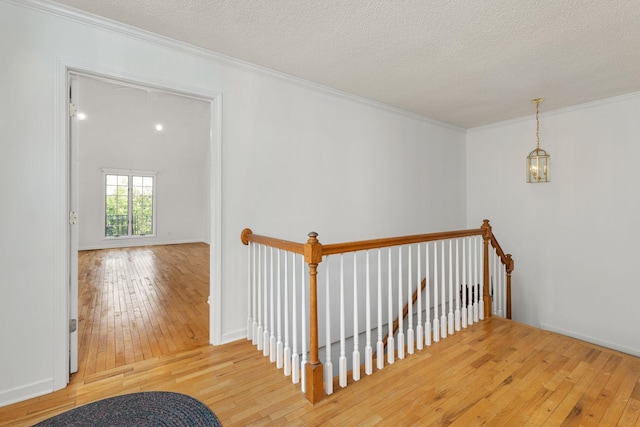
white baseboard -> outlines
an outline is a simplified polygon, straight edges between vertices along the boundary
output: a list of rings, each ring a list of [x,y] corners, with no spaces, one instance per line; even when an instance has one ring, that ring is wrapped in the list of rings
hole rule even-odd
[[[136,241],[136,239],[121,240],[123,241],[111,240],[103,244],[84,246],[78,248],[79,251],[88,250],[111,249],[117,248],[134,247],[143,246],[166,245],[196,243],[203,243],[210,244],[200,239],[174,240],[168,241],[151,241],[147,240]]]
[[[235,331],[227,332],[229,333],[224,333],[221,338],[221,344],[225,344],[228,343],[242,339],[246,339],[247,335],[247,332],[245,328],[243,328]]]
[[[578,333],[571,331],[565,330],[561,328],[556,327],[552,325],[541,323],[539,328],[578,339],[625,353],[636,356],[640,357],[640,349],[614,343]]]
[[[0,390],[0,407],[5,406],[22,401],[47,394],[53,392],[53,378],[49,378],[44,380],[7,390]]]

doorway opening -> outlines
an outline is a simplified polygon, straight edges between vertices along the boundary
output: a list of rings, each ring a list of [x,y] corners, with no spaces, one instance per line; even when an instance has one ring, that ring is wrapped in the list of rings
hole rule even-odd
[[[77,328],[69,336],[69,372],[79,369],[86,375],[120,368],[126,364],[177,352],[216,341],[216,331],[212,330],[214,307],[208,297],[217,293],[210,272],[215,261],[211,231],[216,229],[215,189],[211,178],[218,173],[214,121],[219,112],[219,102],[210,97],[68,69],[70,103],[69,136],[69,265],[70,275],[69,298],[70,325],[77,319]],[[105,176],[113,177],[113,170],[130,172],[136,178],[136,171],[154,171],[153,209],[144,209],[145,219],[152,227],[134,229],[146,231],[114,235],[110,188],[105,181]],[[123,221],[133,222],[131,210]],[[132,195],[135,188],[126,190],[124,194]]]

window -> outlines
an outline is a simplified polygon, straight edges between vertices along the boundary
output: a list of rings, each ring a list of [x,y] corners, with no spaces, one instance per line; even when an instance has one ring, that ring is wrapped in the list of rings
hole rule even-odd
[[[155,223],[154,219],[155,203],[155,172],[105,171],[105,237],[147,236],[155,234]]]

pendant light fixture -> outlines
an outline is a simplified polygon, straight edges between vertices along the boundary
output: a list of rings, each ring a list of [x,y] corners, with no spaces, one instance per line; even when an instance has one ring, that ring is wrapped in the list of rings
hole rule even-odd
[[[539,127],[539,104],[544,101],[544,98],[537,98],[530,101],[536,104],[536,137],[537,141],[535,149],[528,154],[527,159],[527,183],[544,183],[550,181],[549,173],[550,171],[550,154],[544,150],[540,148]]]

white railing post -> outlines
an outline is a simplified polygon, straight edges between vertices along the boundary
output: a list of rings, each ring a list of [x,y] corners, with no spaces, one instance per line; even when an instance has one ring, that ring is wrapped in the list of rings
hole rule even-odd
[[[422,295],[421,293],[422,285],[421,256],[421,246],[419,243],[417,246],[417,277],[418,281],[417,286],[417,309],[416,346],[418,350],[422,350],[424,345],[424,332],[422,322]]]
[[[288,281],[289,273],[288,261],[289,257],[289,252],[285,252],[284,263],[284,268],[285,272],[284,279],[284,302],[285,308],[284,312],[285,334],[284,349],[283,353],[284,367],[284,374],[287,376],[291,375],[291,350],[289,340],[289,313],[290,309],[289,304],[289,279]]]
[[[253,329],[252,306],[252,266],[252,250],[254,245],[251,241],[247,246],[248,261],[247,264],[248,265],[247,276],[248,280],[247,285],[247,340],[253,340]]]
[[[270,347],[269,340],[269,323],[268,321],[269,313],[268,309],[269,293],[268,291],[269,287],[267,260],[267,250],[265,246],[263,265],[264,275],[263,283],[264,287],[264,317],[263,324],[264,322],[263,337],[262,339],[263,343],[263,356],[268,356]]]
[[[344,278],[344,254],[340,254],[340,347],[339,370],[339,383],[342,388],[347,387],[347,369],[346,346],[345,317],[345,301]]]
[[[446,291],[445,268],[445,242],[443,239],[441,242],[441,314],[441,338],[447,338],[447,332],[446,301]]]
[[[469,246],[468,269],[468,283],[467,287],[468,297],[467,306],[468,304],[467,317],[467,323],[469,326],[473,324],[473,302],[475,289],[475,285],[473,283],[473,255],[472,257],[473,249],[473,244],[475,244],[475,237],[469,237]]]
[[[325,263],[326,266],[325,271],[326,278],[325,283],[326,290],[325,295],[326,295],[325,308],[326,326],[325,363],[324,367],[325,377],[325,392],[328,396],[333,393],[333,367],[331,357],[332,357],[331,350],[332,343],[331,338],[331,308],[330,310],[331,295],[329,283],[330,283],[330,278],[329,257],[325,256]]]
[[[387,351],[387,360],[389,364],[393,364],[395,360],[395,346],[393,328],[393,291],[392,268],[392,249],[390,246],[388,253],[388,328]]]
[[[366,264],[365,262],[366,272],[365,295],[366,336],[365,345],[365,373],[370,376],[373,372],[372,363],[371,328],[371,304],[370,281],[370,270],[369,251],[367,250],[365,254],[366,258]]]
[[[479,283],[480,279],[479,278],[479,268],[478,239],[476,236],[474,247],[475,252],[474,261],[474,285],[476,289],[474,295],[473,316],[473,320],[476,324],[479,320],[479,304],[480,296],[479,287],[480,289]]]
[[[460,277],[460,268],[459,247],[459,243],[460,239],[456,239],[456,298],[455,321],[455,330],[460,332],[461,328],[461,324],[460,301],[461,286]]]
[[[376,349],[377,369],[383,369],[384,365],[384,347],[383,343],[382,320],[382,285],[381,262],[381,250],[379,247],[377,250],[377,288],[378,302],[377,306],[378,322],[378,337]]]
[[[277,251],[277,310],[277,326],[276,349],[276,365],[279,370],[283,367],[283,353],[282,330],[282,298],[281,289],[282,285],[281,276],[281,251],[279,248]]]
[[[402,246],[398,246],[399,252],[398,270],[399,274],[398,281],[398,322],[397,347],[398,359],[404,359],[405,355],[404,335],[403,318],[402,314],[403,312],[403,303],[402,288],[403,284],[402,267]]]
[[[428,241],[425,246],[425,279],[426,283],[425,290],[425,301],[426,311],[424,332],[425,334],[425,344],[429,347],[432,343],[432,335],[431,312],[430,289],[430,269],[429,246]]]
[[[449,290],[448,313],[448,319],[447,323],[448,329],[448,334],[451,335],[454,333],[454,325],[453,302],[454,300],[453,295],[453,259],[452,252],[453,240],[449,240]]]
[[[298,303],[297,294],[298,282],[297,284],[298,277],[296,273],[296,255],[293,253],[292,260],[292,333],[292,349],[291,364],[292,372],[291,370],[292,383],[297,384],[300,382],[300,358],[298,352],[298,334],[297,330],[298,324],[298,320],[297,316],[298,310]]]
[[[263,303],[262,299],[263,289],[263,265],[264,263],[263,258],[260,253],[266,251],[266,247],[262,246],[258,247],[258,301],[257,303],[258,311],[257,338],[256,343],[258,351],[263,349],[263,338],[264,340],[262,321],[262,311]],[[260,247],[262,247],[264,251],[260,251]]]
[[[306,393],[306,366],[308,362],[307,345],[307,324],[306,320],[307,316],[306,310],[307,306],[306,291],[305,268],[305,264],[304,255],[301,258],[301,348],[302,358],[300,370],[301,370],[301,389],[303,393]]]
[[[415,344],[414,340],[413,319],[413,291],[412,293],[413,286],[412,263],[412,245],[408,245],[408,270],[407,293],[407,303],[408,311],[407,318],[408,322],[407,333],[407,350],[408,354],[414,354],[414,350]]]
[[[274,256],[273,247],[271,247],[270,250],[271,267],[270,270],[270,304],[270,323],[271,327],[269,341],[269,350],[268,354],[272,363],[276,361],[276,346],[275,327],[276,329],[275,320],[275,315],[274,292]]]
[[[462,255],[462,282],[461,286],[462,290],[462,298],[461,321],[461,327],[466,329],[468,325],[467,307],[468,291],[468,282],[469,284],[467,273],[467,242],[469,237],[463,238]]]
[[[439,342],[440,338],[440,325],[438,305],[438,289],[439,285],[438,276],[438,259],[437,242],[434,242],[434,302],[433,307],[434,311],[433,330],[433,342]]]
[[[353,329],[354,333],[353,338],[352,369],[352,377],[357,382],[360,378],[360,361],[359,342],[358,313],[358,289],[357,266],[357,252],[354,252],[353,263],[353,287],[354,291],[353,310]]]

